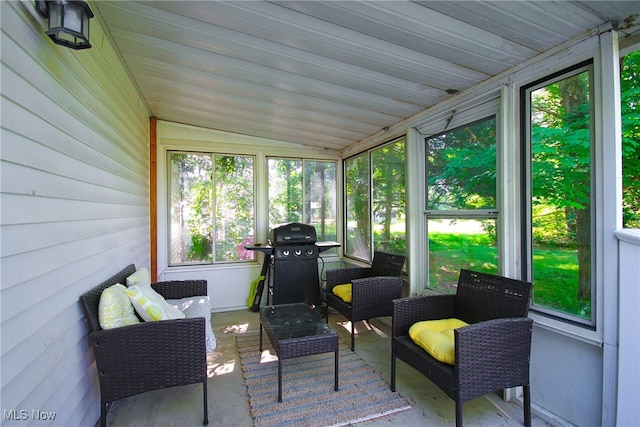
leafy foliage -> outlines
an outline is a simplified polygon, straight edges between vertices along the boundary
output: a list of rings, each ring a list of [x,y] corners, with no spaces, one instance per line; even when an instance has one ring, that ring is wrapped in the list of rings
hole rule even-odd
[[[239,249],[245,241],[253,238],[253,157],[219,156],[205,154],[171,153],[171,185],[171,263],[195,263],[244,259],[251,259],[253,254]]]
[[[244,244],[252,241],[254,234],[254,199],[253,158],[238,156],[215,156],[216,169],[214,174],[215,188],[215,254],[216,260],[224,260],[253,259],[253,252],[244,250]]]
[[[640,228],[640,50],[626,56],[622,62],[621,71],[621,93],[622,103],[621,107],[622,117],[622,143],[623,157],[622,161],[623,175],[623,223],[626,228]]]
[[[404,233],[400,236],[403,242],[393,242],[391,228],[393,223],[400,221],[404,224],[405,204],[405,145],[403,140],[384,146],[372,152],[371,156],[372,160],[373,203],[374,245],[375,250],[384,250],[404,254],[404,240],[406,240]]]
[[[535,91],[532,95],[531,153],[532,161],[532,192],[538,204],[547,205],[563,208],[585,209],[590,203],[590,181],[591,157],[590,153],[591,141],[588,79],[589,74],[584,72]]]
[[[299,159],[269,159],[269,204],[270,226],[272,227],[282,223],[293,222],[301,222],[303,209],[302,201],[303,195],[303,162]]]
[[[545,284],[538,270],[542,266],[536,260],[542,250],[542,242],[552,246],[571,246],[577,250],[577,294],[570,297],[590,306],[591,298],[591,225],[592,219],[591,215],[592,139],[591,89],[590,84],[591,69],[586,69],[555,82],[550,82],[530,93],[531,106],[530,143],[531,156],[532,222],[534,240],[533,251],[533,277],[536,287],[534,291],[534,302],[542,307],[555,308],[554,301],[543,300]],[[574,283],[566,283],[567,290],[572,287]],[[554,268],[552,264],[543,268]]]
[[[345,160],[345,178],[346,220],[347,237],[346,240],[346,253],[357,258],[369,259],[371,251],[370,232],[371,219],[369,202],[370,198],[370,190],[369,159],[368,152],[359,156]]]
[[[347,234],[345,254],[370,261],[372,253],[371,248],[405,254],[406,244],[405,219],[405,141],[401,139],[345,161],[346,215]],[[402,229],[402,233],[392,233],[392,227]]]
[[[428,210],[482,209],[496,209],[496,149],[495,118],[490,118],[428,138],[428,167]]]
[[[299,222],[314,225],[318,240],[337,240],[336,229],[336,162],[301,159],[287,159],[269,158],[268,162],[269,176],[269,215],[270,227],[289,222]]]

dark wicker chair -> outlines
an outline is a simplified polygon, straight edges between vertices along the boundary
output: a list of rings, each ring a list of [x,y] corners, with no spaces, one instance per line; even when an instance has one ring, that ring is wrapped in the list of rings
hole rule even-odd
[[[95,356],[100,388],[101,408],[101,426],[106,426],[107,412],[113,402],[134,395],[163,388],[198,383],[203,384],[204,424],[208,424],[206,348],[205,343],[205,320],[201,318],[190,318],[141,323],[123,327],[106,330],[101,329],[98,317],[98,304],[103,290],[108,287],[117,283],[125,284],[127,277],[136,271],[135,265],[130,265],[90,291],[80,297],[80,302],[85,314],[89,329],[89,340]],[[207,284],[205,280],[154,282],[151,286],[166,299],[176,299],[207,294]]]
[[[527,317],[532,284],[527,282],[461,269],[456,295],[421,296],[396,300],[393,304],[391,390],[395,392],[396,376],[396,358],[403,361],[423,374],[455,401],[457,426],[462,427],[462,403],[488,393],[518,386],[523,386],[524,410],[524,424],[531,427],[530,387],[529,368],[532,328],[533,321]],[[437,361],[408,337],[408,329],[417,321],[457,318],[471,325],[455,330],[455,365],[450,365]]]
[[[333,308],[344,315],[351,323],[351,351],[355,349],[354,323],[360,321],[383,316],[391,316],[393,311],[392,301],[401,297],[402,287],[403,282],[401,276],[402,270],[405,260],[405,256],[376,251],[370,268],[364,267],[350,267],[332,270],[328,270],[326,276],[326,298],[327,308]],[[352,303],[346,303],[340,298],[333,294],[333,289],[336,285],[352,283]],[[329,322],[329,310],[327,309],[326,321]]]

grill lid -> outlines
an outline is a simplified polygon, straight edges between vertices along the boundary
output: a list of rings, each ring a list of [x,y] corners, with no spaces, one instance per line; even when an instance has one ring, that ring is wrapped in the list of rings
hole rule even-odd
[[[281,225],[272,229],[270,233],[270,244],[276,246],[285,244],[289,245],[294,244],[315,244],[316,240],[316,234],[315,227],[311,225],[292,222]]]

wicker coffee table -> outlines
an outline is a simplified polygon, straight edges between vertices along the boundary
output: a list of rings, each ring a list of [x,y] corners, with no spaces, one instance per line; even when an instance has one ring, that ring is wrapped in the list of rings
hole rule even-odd
[[[334,390],[338,391],[338,335],[322,319],[320,315],[304,303],[295,303],[270,306],[260,308],[260,351],[263,351],[263,329],[264,329],[278,357],[278,402],[282,402],[282,361],[286,359],[322,353],[335,352],[335,378]]]

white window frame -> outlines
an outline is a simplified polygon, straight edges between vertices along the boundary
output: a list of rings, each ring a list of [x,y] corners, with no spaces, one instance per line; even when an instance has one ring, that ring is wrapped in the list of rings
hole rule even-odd
[[[425,147],[422,151],[422,166],[424,177],[422,184],[423,199],[422,210],[422,219],[424,230],[423,242],[428,241],[428,219],[449,218],[455,217],[462,219],[472,218],[485,219],[495,219],[497,228],[498,272],[504,275],[502,254],[506,251],[502,248],[506,243],[504,236],[505,230],[501,222],[502,199],[504,200],[504,188],[501,184],[503,180],[502,163],[501,159],[503,155],[502,118],[500,114],[500,98],[498,92],[494,91],[489,94],[469,101],[450,110],[446,110],[435,116],[424,125],[418,129],[422,137],[421,144]],[[427,209],[426,190],[427,182],[426,139],[444,132],[462,127],[495,116],[496,124],[496,180],[497,184],[496,193],[496,205],[495,209],[433,211]],[[434,291],[429,285],[429,266],[427,261],[424,266],[423,291],[432,292]],[[422,258],[429,260],[428,249],[425,244]],[[434,292],[441,292],[439,289]]]
[[[405,196],[409,190],[406,188],[408,184],[407,155],[407,149],[408,139],[406,135],[401,135],[378,145],[372,147],[343,159],[342,164],[342,176],[346,177],[346,161],[362,156],[367,156],[369,161],[368,180],[369,178],[369,234],[370,242],[369,259],[367,260],[351,256],[346,253],[347,245],[347,227],[344,223],[342,238],[344,242],[343,249],[343,256],[356,261],[370,263],[372,260],[375,249],[373,231],[373,173],[372,153],[387,146],[398,142],[404,139],[405,151]],[[409,219],[408,204],[405,200],[405,232],[407,259],[409,252]],[[346,178],[343,178],[342,187],[342,196],[344,200],[344,210],[347,206]],[[345,222],[347,217],[346,211],[342,211],[342,221]]]
[[[523,171],[526,176],[524,188],[522,192],[525,196],[525,206],[523,218],[525,225],[522,251],[522,258],[526,260],[522,274],[529,282],[533,280],[533,231],[532,223],[531,186],[532,182],[531,171],[532,164],[531,151],[532,142],[530,133],[531,123],[530,119],[531,109],[530,95],[534,91],[566,79],[576,76],[585,72],[589,72],[589,96],[591,109],[590,148],[590,169],[589,173],[590,189],[590,208],[591,234],[590,239],[591,253],[590,268],[591,272],[590,297],[591,318],[587,319],[559,310],[555,310],[545,306],[536,304],[532,301],[531,310],[542,315],[557,318],[562,321],[573,322],[588,328],[595,328],[597,314],[594,296],[597,294],[595,281],[596,273],[595,253],[593,251],[595,244],[594,225],[596,220],[593,205],[595,189],[595,163],[594,159],[595,133],[594,104],[595,100],[593,88],[594,84],[593,79],[595,72],[593,64],[589,63],[579,64],[543,78],[532,85],[527,85],[523,91],[527,94],[521,99],[523,122],[523,134],[521,143],[526,147],[524,157]]]
[[[255,208],[257,195],[255,194],[256,182],[256,178],[255,173],[257,160],[255,155],[245,154],[232,154],[215,151],[206,151],[166,150],[166,157],[167,173],[166,178],[167,200],[171,200],[169,194],[172,190],[170,181],[171,157],[172,154],[178,154],[208,156],[212,161],[212,174],[211,178],[212,186],[212,214],[210,218],[212,231],[212,260],[210,261],[186,262],[171,262],[170,255],[172,242],[171,235],[172,231],[170,213],[171,206],[168,203],[166,211],[168,231],[166,235],[167,255],[167,263],[168,267],[202,266],[209,266],[217,264],[240,263],[246,263],[255,262],[255,257],[252,259],[230,260],[216,260],[217,241],[215,237],[217,233],[217,229],[216,206],[218,202],[215,195],[215,177],[216,159],[220,157],[241,157],[253,159],[253,208],[254,212],[253,219],[254,238],[255,240],[256,219]]]
[[[338,171],[340,166],[340,162],[336,160],[312,158],[310,157],[290,157],[284,156],[270,155],[265,158],[267,165],[267,174],[269,169],[268,164],[270,160],[285,160],[298,161],[302,162],[303,177],[302,180],[302,187],[303,201],[304,199],[306,186],[304,174],[305,168],[305,163],[310,162],[335,163],[336,177],[334,198],[336,205],[336,223],[340,220],[339,212],[337,211],[338,207],[338,191],[339,187],[338,176]],[[302,219],[306,216],[307,212],[305,211],[304,200],[303,205]],[[267,195],[268,193],[268,181],[267,184]],[[269,211],[267,210],[267,216]]]
[[[216,271],[245,270],[250,263],[233,261],[207,264],[168,266],[168,246],[166,237],[169,231],[168,220],[168,172],[166,160],[168,151],[214,152],[232,155],[255,157],[254,174],[254,195],[255,235],[256,242],[265,243],[269,233],[268,222],[268,201],[266,157],[285,157],[294,153],[297,157],[340,162],[340,158],[338,153],[285,142],[168,122],[158,120],[157,131],[157,149],[156,153],[157,177],[157,268],[159,280],[169,280],[178,275],[201,275]],[[342,236],[341,200],[338,200],[338,238]],[[324,257],[326,262],[336,262],[339,255],[329,254]],[[337,167],[337,180],[339,186],[342,179],[342,169]],[[253,263],[259,271],[262,259],[259,255]]]
[[[616,340],[617,328],[612,318],[617,312],[618,287],[601,285],[607,283],[617,283],[617,242],[614,231],[622,224],[621,184],[621,142],[619,76],[619,55],[617,47],[617,34],[612,31],[605,31],[597,36],[586,39],[572,46],[570,53],[563,51],[513,73],[502,89],[503,97],[502,104],[511,110],[510,117],[514,126],[505,126],[505,137],[518,145],[520,128],[519,109],[519,92],[521,87],[585,61],[593,59],[594,79],[594,121],[595,125],[593,170],[594,196],[592,200],[595,220],[593,232],[596,237],[592,250],[595,254],[594,263],[595,273],[592,279],[597,289],[593,295],[595,328],[589,328],[567,321],[530,311],[529,315],[538,326],[597,346],[603,346]],[[518,164],[518,170],[506,175],[506,179],[517,185],[511,194],[518,194],[520,188],[519,168],[523,166]],[[516,222],[509,232],[522,234],[519,213],[510,219]],[[513,264],[513,277],[519,277],[522,266]],[[515,197],[504,206],[520,205],[519,197]],[[520,159],[519,148],[512,147],[517,153]],[[606,252],[607,264],[603,261]],[[604,322],[605,315],[609,321]],[[514,249],[519,250],[517,244]]]

